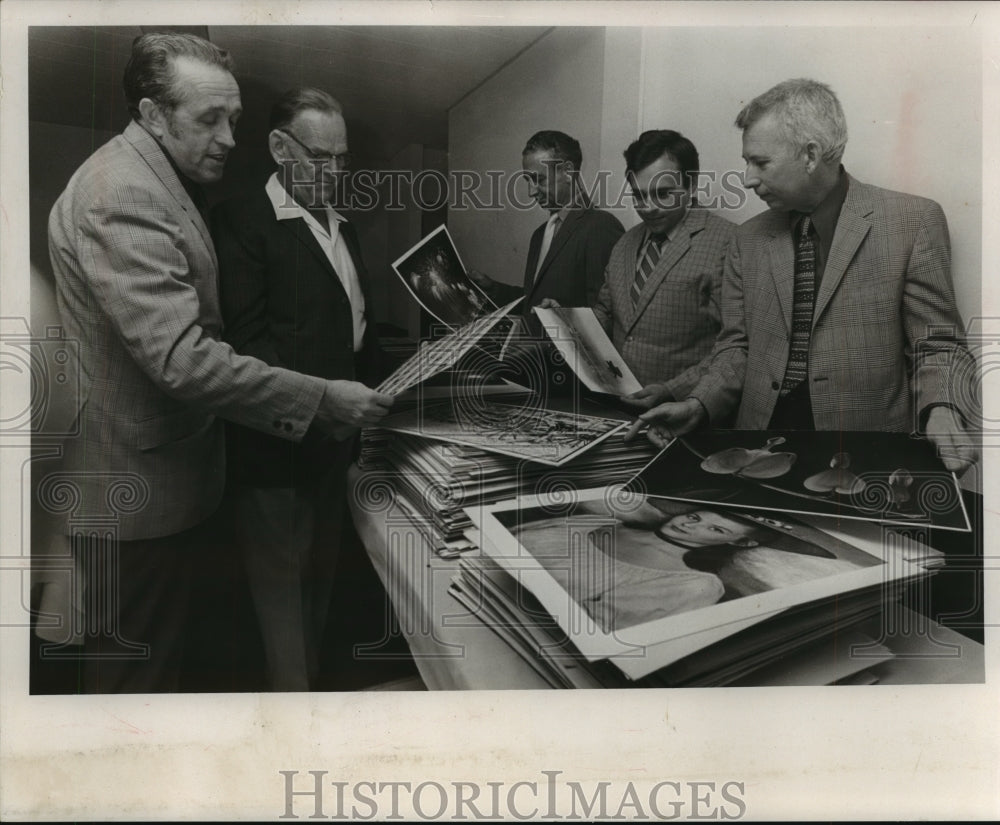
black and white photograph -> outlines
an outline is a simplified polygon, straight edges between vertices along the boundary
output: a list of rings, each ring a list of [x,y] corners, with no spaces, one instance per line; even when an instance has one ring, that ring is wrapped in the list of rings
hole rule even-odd
[[[453,328],[467,323],[496,308],[492,302],[468,277],[446,227],[442,225],[393,263],[393,268],[416,301],[439,322]]]
[[[629,646],[639,650],[723,626],[733,633],[746,620],[770,618],[779,611],[836,595],[844,598],[855,591],[890,586],[897,579],[922,575],[900,555],[894,558],[873,554],[790,518],[764,517],[732,509],[616,495],[606,487],[576,492],[569,504],[547,497],[525,500],[517,508],[504,503],[485,508],[477,520],[486,554],[514,575],[547,608],[583,655],[590,660],[624,654]],[[891,563],[892,573],[877,568]]]
[[[556,308],[546,309],[535,306],[534,311],[547,335],[572,369],[590,390],[620,396],[639,391],[642,387],[601,327],[592,308]]]
[[[715,430],[709,433],[690,434],[676,440],[629,482],[629,488],[652,497],[721,504],[732,507],[855,518],[902,526],[923,525],[933,528],[966,532],[971,530],[961,491],[954,474],[946,470],[927,441],[906,434],[861,432],[739,431]]]
[[[988,274],[1000,256],[998,181],[988,150],[1000,142],[1000,10],[985,2],[470,2],[2,0],[0,29],[0,820],[488,819],[997,819],[1000,730],[990,658],[995,651],[992,360],[1000,325]],[[571,323],[600,354],[583,360],[543,328],[554,317]]]

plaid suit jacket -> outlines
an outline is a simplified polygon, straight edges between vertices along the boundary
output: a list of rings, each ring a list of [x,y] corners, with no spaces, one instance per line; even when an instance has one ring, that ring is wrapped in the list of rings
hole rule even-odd
[[[53,207],[49,222],[49,243],[60,312],[68,339],[79,341],[82,374],[80,436],[67,441],[66,463],[76,474],[79,499],[74,516],[116,516],[118,537],[127,540],[167,536],[196,525],[214,511],[222,496],[225,473],[222,416],[294,441],[303,438],[323,395],[325,382],[238,355],[222,341],[215,254],[209,231],[161,147],[135,122],[98,150],[75,173]]]
[[[933,403],[950,403],[968,417],[968,402],[975,394],[966,384],[976,376],[976,363],[961,341],[964,327],[956,308],[950,269],[950,248],[946,219],[939,205],[930,200],[867,185],[850,177],[847,195],[838,221],[828,261],[816,298],[810,343],[808,385],[817,429],[908,431],[919,428],[916,415]],[[787,214],[769,211],[749,220],[739,228],[725,268],[722,298],[723,325],[710,368],[691,395],[699,399],[714,422],[739,404],[736,427],[748,429],[767,428],[787,363],[793,299],[794,253]]]
[[[632,228],[615,245],[605,271],[605,280],[593,309],[618,350],[643,385],[653,382],[663,382],[678,400],[684,398],[706,370],[721,323],[720,298],[723,266],[736,226],[700,208],[691,208],[679,226],[675,239],[664,244],[662,256],[644,286],[637,303],[633,305],[631,294],[638,257],[645,233],[644,223]]]

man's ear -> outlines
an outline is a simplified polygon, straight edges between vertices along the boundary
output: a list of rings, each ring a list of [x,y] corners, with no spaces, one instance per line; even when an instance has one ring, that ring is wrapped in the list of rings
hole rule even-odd
[[[162,139],[168,130],[168,125],[166,116],[161,106],[149,98],[142,98],[138,105],[139,111],[142,119],[149,129],[157,138]]]
[[[806,144],[804,152],[806,159],[806,166],[807,172],[812,173],[819,165],[822,161],[822,154],[821,147],[815,141],[811,141]]]
[[[273,160],[279,164],[286,159],[286,154],[284,151],[284,139],[279,130],[275,129],[270,131],[268,138],[268,147]]]

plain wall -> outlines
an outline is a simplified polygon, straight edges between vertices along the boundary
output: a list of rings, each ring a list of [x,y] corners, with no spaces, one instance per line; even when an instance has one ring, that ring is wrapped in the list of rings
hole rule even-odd
[[[965,320],[981,314],[982,98],[980,34],[966,28],[720,28],[643,29],[640,128],[673,128],[687,135],[698,147],[703,171],[743,170],[740,131],[732,124],[743,104],[783,79],[809,77],[830,84],[840,100],[848,123],[849,139],[843,162],[850,174],[865,182],[931,198],[941,204],[950,224],[957,303]],[[741,208],[725,213],[738,224],[767,208],[752,191]]]
[[[29,203],[30,259],[45,279],[52,281],[52,270],[48,252],[47,230],[48,218],[55,201],[65,188],[68,181],[77,168],[98,148],[112,138],[117,133],[100,129],[88,129],[38,121],[31,121],[29,131],[30,196]]]
[[[449,169],[453,177],[457,171],[466,170],[483,174],[488,170],[502,170],[504,181],[521,170],[521,152],[527,139],[538,130],[551,129],[567,132],[582,144],[584,180],[594,173],[600,164],[603,108],[605,30],[601,28],[567,28],[554,30],[542,38],[449,111]],[[498,209],[449,209],[448,228],[466,268],[484,271],[496,280],[521,285],[530,237],[534,229],[547,219],[547,213],[536,205],[528,209],[510,208],[504,190],[498,187]],[[527,188],[521,180],[515,200],[527,201]],[[488,185],[475,190],[481,201],[489,203]]]

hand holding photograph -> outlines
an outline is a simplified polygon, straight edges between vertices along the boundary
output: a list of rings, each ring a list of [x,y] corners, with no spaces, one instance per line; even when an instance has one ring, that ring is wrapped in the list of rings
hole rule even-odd
[[[853,518],[899,525],[921,525],[939,529],[967,532],[971,529],[957,480],[941,463],[929,442],[901,433],[864,432],[748,431],[714,431],[689,435],[675,440],[629,482],[626,489],[652,497],[697,502],[719,502],[726,506]]]

